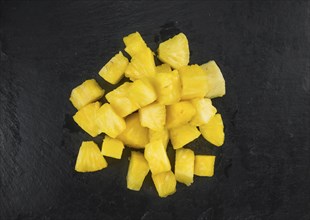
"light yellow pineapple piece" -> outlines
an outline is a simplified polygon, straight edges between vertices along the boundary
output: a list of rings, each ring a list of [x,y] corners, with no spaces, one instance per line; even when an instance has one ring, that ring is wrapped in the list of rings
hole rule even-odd
[[[128,91],[129,95],[129,98],[141,108],[152,103],[156,100],[157,96],[154,88],[153,87],[153,86],[148,79],[144,78],[145,79],[141,79],[134,81]]]
[[[225,95],[226,91],[225,85],[225,81],[222,74],[220,69],[216,63],[215,61],[209,61],[209,62],[202,65],[200,66],[206,71],[207,75],[208,83],[209,87],[206,97],[211,98],[221,97]]]
[[[97,112],[98,111],[100,107],[100,103],[99,102],[95,102],[87,105],[79,110],[73,117],[74,121],[85,131],[90,135],[93,137],[95,137],[99,134],[101,133],[100,129],[96,122]]]
[[[168,64],[164,63],[164,64],[159,65],[155,67],[156,69],[156,73],[165,73],[173,71],[172,70],[170,66]]]
[[[195,126],[187,124],[184,125],[170,129],[169,132],[171,142],[174,149],[178,149],[181,148],[185,145],[196,139],[200,136],[200,132],[199,131]]]
[[[131,190],[138,191],[140,190],[145,178],[149,171],[149,167],[148,163],[141,152],[131,151],[131,156],[129,164],[129,166],[127,174],[127,188]]]
[[[163,130],[166,122],[166,106],[158,103],[153,103],[151,104],[146,106],[139,109],[139,113],[141,125],[144,127],[151,128],[149,129],[156,130]]]
[[[87,80],[80,85],[73,89],[71,93],[70,100],[75,108],[78,109],[78,110],[92,102],[96,101],[101,98],[104,94],[105,91],[102,89],[94,79],[89,79],[91,80]]]
[[[199,65],[195,64],[196,65],[185,66],[179,69],[179,71],[181,82],[182,88],[181,95],[181,99],[184,100],[192,99],[197,98],[204,98],[208,91],[208,80],[206,71],[203,70]]]
[[[123,55],[121,51],[120,52],[110,59],[106,65],[99,71],[99,75],[108,82],[112,84],[116,84],[117,83],[121,80],[124,75],[125,69],[126,69],[129,62],[127,58],[124,56]]]
[[[188,123],[193,117],[196,113],[196,110],[192,103],[188,101],[182,101],[175,104],[167,106],[166,109],[166,125],[168,129],[182,125]]]
[[[189,48],[188,41],[186,37],[183,33],[179,33],[179,34],[168,40],[164,42],[160,43],[158,50],[158,58],[163,62],[168,64],[175,69],[179,69],[180,67],[188,65],[189,61]]]
[[[123,42],[124,42],[126,46],[125,50],[131,57],[133,56],[140,51],[146,49],[147,47],[146,43],[145,42],[141,36],[139,32],[135,32],[135,33],[130,34],[127,36],[123,38]]]
[[[115,138],[121,133],[125,130],[126,126],[125,120],[117,114],[111,106],[110,104],[106,103],[104,103],[97,112],[96,122],[101,132],[103,132],[113,138]]]
[[[198,176],[205,176],[212,177],[214,174],[214,168],[215,160],[215,156],[209,155],[196,155],[195,158],[194,174]]]
[[[160,197],[166,197],[175,193],[176,191],[176,180],[175,176],[172,171],[166,171],[168,172],[163,172],[158,174],[152,175],[152,178],[156,189]]]
[[[124,144],[120,140],[113,138],[110,137],[106,135],[104,139],[102,144],[102,148],[101,151],[102,155],[110,157],[117,159],[120,159],[122,155],[124,147]]]
[[[163,172],[165,172],[171,170],[171,167],[169,159],[167,155],[167,153],[163,144],[162,141],[158,140],[158,141],[151,142],[146,145],[145,148],[144,155],[146,159],[148,162],[152,174],[157,174]]]
[[[156,90],[158,97],[157,99],[159,103],[166,105],[169,105],[177,103],[180,100],[181,96],[181,83],[179,75],[177,70],[173,70],[175,71],[157,73],[153,81],[154,82],[154,86]]]
[[[191,100],[191,102],[196,109],[196,113],[192,119],[191,118],[190,124],[197,126],[199,126],[208,123],[209,120],[216,114],[217,110],[212,104],[212,102],[210,99],[206,98],[197,98],[193,100]]]
[[[192,184],[193,182],[194,170],[194,166],[195,156],[193,151],[189,149],[182,149],[184,148],[176,150],[175,165],[175,176],[177,181],[185,184],[188,186]]]
[[[209,142],[218,147],[223,145],[225,137],[224,130],[224,125],[222,119],[221,114],[217,114],[211,118],[208,123],[203,125],[199,126],[200,131],[203,137]]]
[[[164,129],[156,131],[149,129],[149,142],[151,142],[158,141],[158,140],[162,141],[162,142],[166,150],[168,145],[169,139],[169,132],[167,128],[162,128]]]
[[[117,138],[123,142],[126,146],[135,148],[140,149],[146,148],[145,147],[145,145],[149,142],[148,133],[149,128],[142,127],[140,122],[139,115],[138,113],[134,113],[126,117],[125,122],[126,120],[126,128]]]
[[[92,172],[100,170],[107,167],[107,163],[103,156],[101,155],[100,150],[96,144],[92,141],[84,141],[86,142],[82,142],[81,147],[80,147],[76,162],[75,169],[78,172]]]

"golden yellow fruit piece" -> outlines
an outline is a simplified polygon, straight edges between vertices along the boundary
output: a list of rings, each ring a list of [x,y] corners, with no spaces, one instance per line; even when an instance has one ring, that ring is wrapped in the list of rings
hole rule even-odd
[[[126,46],[125,50],[131,57],[133,56],[140,51],[146,49],[147,47],[146,43],[145,42],[141,36],[139,32],[135,32],[135,33],[130,34],[127,36],[123,38],[123,42],[124,42]]]
[[[210,99],[206,98],[198,98],[191,100],[191,102],[196,109],[196,113],[192,119],[191,118],[190,124],[197,126],[199,126],[208,123],[211,118],[216,114],[217,110],[212,104],[212,102]]]
[[[194,174],[198,176],[203,176],[212,177],[214,174],[214,168],[215,160],[215,156],[207,155],[196,155],[195,157],[195,161]]]
[[[140,121],[142,126],[145,127],[149,128],[153,130],[163,130],[166,122],[166,108],[164,105],[157,103],[153,103],[151,104],[146,106],[140,109],[139,110]]]
[[[153,87],[153,86],[148,79],[144,78],[145,79],[140,79],[133,82],[128,91],[129,95],[129,98],[141,108],[152,103],[156,100],[157,96],[154,88]]]
[[[180,126],[188,123],[193,117],[196,113],[196,110],[192,103],[188,101],[183,101],[167,106],[166,109],[166,125],[168,129]]]
[[[152,177],[154,184],[159,196],[162,197],[166,197],[175,193],[176,191],[176,180],[175,176],[172,171],[166,171],[168,172],[163,172],[158,174],[152,175]]]
[[[189,124],[184,124],[186,125],[181,125],[181,126],[170,129],[169,133],[171,142],[174,149],[178,149],[183,147],[185,145],[196,139],[200,136],[200,133],[198,129],[194,126]]]
[[[216,146],[218,146],[218,147],[223,145],[225,137],[224,130],[224,125],[222,119],[221,114],[217,114],[211,118],[208,123],[200,126],[199,125],[199,129],[202,135],[207,141]]]
[[[159,65],[155,67],[156,69],[156,73],[165,73],[173,71],[172,70],[170,66],[168,64],[164,63],[164,64]]]
[[[193,182],[194,170],[194,166],[195,156],[193,151],[189,149],[182,149],[184,148],[176,150],[175,165],[175,176],[177,181],[185,184],[188,186],[192,184]]]
[[[117,159],[120,159],[122,155],[124,147],[124,144],[120,140],[113,138],[110,137],[106,135],[104,139],[102,144],[102,148],[101,151],[102,155],[110,157]]]
[[[166,150],[168,145],[169,139],[169,132],[167,128],[162,128],[164,129],[156,131],[149,129],[149,142],[151,142],[158,141],[158,140],[162,142]]]

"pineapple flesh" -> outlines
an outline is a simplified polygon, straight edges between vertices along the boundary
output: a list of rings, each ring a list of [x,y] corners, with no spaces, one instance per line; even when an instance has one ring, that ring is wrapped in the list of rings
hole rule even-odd
[[[126,47],[125,50],[128,54],[132,57],[140,51],[141,51],[147,48],[147,46],[145,42],[141,36],[139,32],[135,32],[135,33],[130,34],[127,36],[123,38],[123,42],[124,42]]]
[[[166,171],[168,172],[164,172],[157,174],[153,174],[152,177],[154,184],[159,196],[163,198],[173,194],[176,192],[176,180],[175,176],[172,171]]]
[[[214,168],[215,160],[215,156],[209,155],[196,155],[195,157],[194,174],[198,176],[203,176],[212,177],[214,174]]]
[[[216,114],[217,110],[212,104],[212,102],[210,99],[206,98],[196,98],[198,99],[191,100],[191,102],[195,108],[196,109],[196,113],[192,119],[191,118],[190,124],[197,126],[199,126],[208,123],[211,118]]]
[[[137,103],[137,104],[140,108],[150,104],[154,102],[157,98],[157,96],[154,88],[150,81],[148,79],[144,78],[145,79],[140,79],[133,82],[130,88],[128,89],[129,97],[133,102]]]
[[[198,138],[200,135],[201,134],[198,129],[194,126],[189,124],[186,124],[184,125],[170,129],[169,133],[171,142],[174,149],[178,149],[183,147],[185,145]]]
[[[149,129],[149,142],[153,142],[159,140],[162,142],[166,150],[168,145],[169,139],[169,132],[167,128],[163,128],[162,130],[158,130],[156,131]]]
[[[208,123],[203,125],[199,126],[200,131],[203,137],[209,142],[214,145],[219,147],[223,145],[225,137],[224,130],[224,125],[222,119],[221,114],[217,114],[211,118]]]
[[[121,159],[122,153],[123,153],[124,145],[120,140],[112,138],[106,135],[104,139],[102,144],[102,148],[101,151],[102,155],[110,157],[117,159]]]
[[[175,176],[177,181],[183,183],[188,186],[192,184],[193,183],[194,169],[194,164],[195,156],[193,151],[189,149],[182,149],[184,148],[176,150],[175,165]]]
[[[188,101],[182,101],[175,104],[167,106],[166,109],[166,125],[168,129],[180,126],[181,125],[188,123],[193,117],[196,113],[196,110],[192,103]]]
[[[165,105],[164,105],[157,103],[153,103],[151,104],[146,106],[140,109],[139,110],[140,121],[142,126],[154,130],[158,131],[159,130],[163,130],[166,122],[166,110]]]
[[[156,73],[164,73],[171,72],[172,70],[170,66],[168,64],[164,63],[164,64],[159,65],[155,67],[156,71]]]

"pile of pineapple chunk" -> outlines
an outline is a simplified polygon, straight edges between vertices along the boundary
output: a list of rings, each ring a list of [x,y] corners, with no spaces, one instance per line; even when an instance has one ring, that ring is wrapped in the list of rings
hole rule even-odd
[[[105,95],[107,102],[103,104],[98,101],[102,98],[105,92],[94,79],[87,80],[72,90],[70,100],[77,111],[73,117],[75,122],[86,132],[93,137],[104,132],[105,136],[100,150],[97,144],[92,141],[84,141],[81,145],[74,170],[81,172],[91,172],[100,170],[108,166],[104,156],[121,160],[123,150],[125,146],[132,149],[127,176],[127,189],[139,191],[147,174],[151,172],[153,182],[160,197],[165,197],[176,192],[176,181],[188,185],[192,185],[194,175],[211,177],[214,173],[215,155],[195,155],[194,151],[184,146],[196,139],[201,135],[209,142],[218,147],[224,144],[224,127],[221,116],[213,105],[211,99],[225,95],[225,81],[219,68],[213,60],[201,65],[189,65],[189,44],[186,36],[181,33],[161,43],[158,49],[158,58],[163,64],[156,66],[154,55],[139,33],[135,32],[123,38],[126,53],[131,57],[130,62],[122,52],[117,53],[100,71],[99,75],[106,81],[114,85],[118,83],[125,75],[129,80]],[[166,151],[169,139],[175,152],[174,173]]]

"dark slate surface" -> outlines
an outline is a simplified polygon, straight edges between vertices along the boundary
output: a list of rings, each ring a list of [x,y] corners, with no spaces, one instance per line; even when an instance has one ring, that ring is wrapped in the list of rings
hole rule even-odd
[[[309,169],[310,99],[310,1],[286,2],[282,1],[266,2],[194,2],[147,3],[143,2],[97,2],[21,1],[1,1],[0,50],[1,54],[0,79],[0,220],[19,219],[162,219],[241,219],[299,219],[310,220],[310,173]],[[210,153],[218,155],[215,178],[197,178],[191,187],[177,185],[177,193],[165,199],[158,199],[149,175],[140,193],[127,190],[125,178],[127,170],[129,150],[124,151],[124,158],[120,161],[109,159],[110,167],[97,173],[79,174],[73,170],[80,142],[91,138],[75,125],[71,118],[75,111],[68,100],[71,89],[87,78],[96,78],[109,91],[110,86],[98,77],[97,72],[112,55],[123,49],[122,36],[138,30],[154,50],[160,41],[180,31],[184,32],[188,37],[192,54],[190,63],[201,63],[214,58],[221,67],[227,83],[227,94],[224,98],[213,101],[223,115],[227,140],[221,149],[214,148],[200,139],[189,145],[198,153]],[[95,140],[100,143],[102,136]]]

